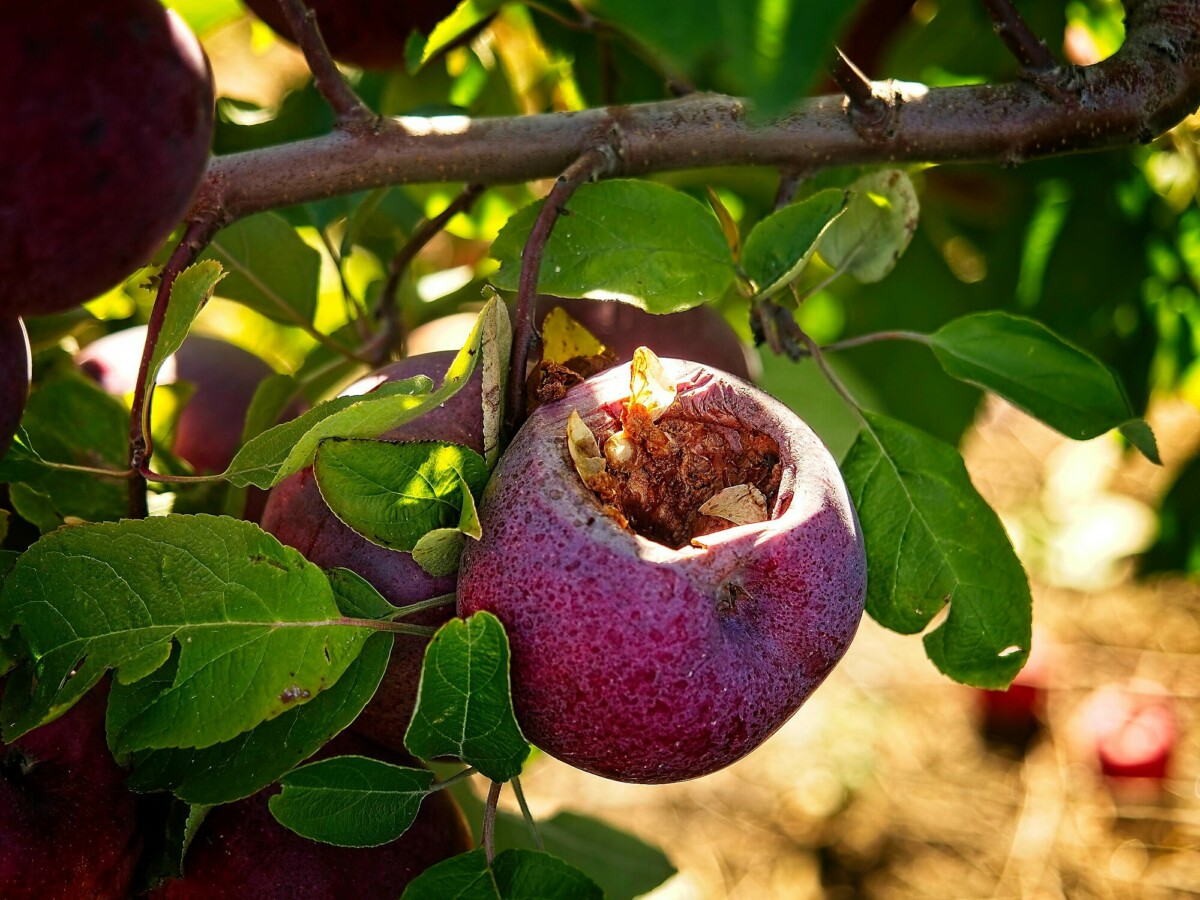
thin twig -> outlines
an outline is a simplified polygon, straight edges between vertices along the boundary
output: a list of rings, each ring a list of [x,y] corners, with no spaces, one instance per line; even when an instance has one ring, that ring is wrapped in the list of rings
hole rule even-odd
[[[524,819],[531,833],[536,849],[540,851],[545,849],[537,824],[532,815],[522,789],[519,777],[513,777],[512,782],[513,789]]]
[[[492,781],[486,800],[482,824],[482,832],[481,839],[487,862],[490,866],[494,860],[495,854],[495,826],[498,802],[503,782]]]
[[[773,204],[773,209],[778,210],[792,203],[802,182],[808,177],[809,173],[806,169],[788,167],[780,170],[780,178]]]
[[[292,37],[300,48],[313,75],[315,86],[335,114],[336,124],[339,129],[350,131],[370,129],[379,118],[357,95],[341,75],[320,32],[314,11],[301,0],[279,0],[279,8],[287,20]]]
[[[821,348],[823,352],[835,352],[869,344],[894,340],[902,340],[922,343],[927,345],[931,343],[931,337],[925,333],[899,330],[870,333],[842,340],[825,345]]]
[[[604,176],[615,169],[617,153],[610,146],[598,146],[586,151],[560,175],[545,201],[531,230],[523,251],[517,299],[517,309],[508,388],[508,424],[511,432],[524,416],[525,404],[524,387],[528,360],[534,338],[537,288],[543,255],[555,224],[571,197],[580,186]]]
[[[853,126],[865,140],[882,141],[892,136],[889,121],[891,110],[889,103],[877,93],[873,84],[867,77],[839,48],[835,48],[835,59],[830,74],[847,97],[847,114]]]
[[[370,341],[372,336],[369,324],[361,314],[361,308],[354,298],[345,274],[342,262],[342,257],[326,230],[314,221],[313,226],[320,236],[323,245],[337,272],[344,306],[349,321],[353,322],[360,341],[365,344]]]
[[[869,425],[857,401],[845,385],[833,370],[819,345],[805,332],[797,326],[797,337],[806,348],[829,383],[845,401],[862,424],[869,429]]]
[[[160,272],[158,289],[148,324],[130,416],[130,469],[137,474],[129,480],[129,512],[131,518],[145,518],[148,514],[146,495],[146,480],[140,473],[147,466],[154,450],[148,428],[153,385],[147,385],[149,370],[165,318],[172,289],[179,274],[199,256],[219,228],[216,213],[200,214],[189,222],[179,243]]]
[[[1016,8],[1012,0],[983,0],[984,5],[993,22],[994,30],[1008,49],[1025,69],[1037,72],[1052,70],[1058,64],[1046,44],[1033,31]]]
[[[398,308],[399,287],[405,272],[422,249],[458,214],[468,212],[485,189],[483,184],[468,184],[442,212],[430,219],[424,220],[416,227],[406,243],[394,255],[389,265],[389,274],[382,293],[376,317],[382,322],[385,340],[381,342],[380,350],[385,356],[377,362],[382,363],[392,348],[402,344],[406,338],[404,324]]]

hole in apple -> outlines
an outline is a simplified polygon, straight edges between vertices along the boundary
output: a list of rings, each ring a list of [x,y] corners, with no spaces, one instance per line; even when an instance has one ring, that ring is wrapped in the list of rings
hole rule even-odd
[[[675,385],[667,382],[657,359],[642,347],[634,358],[630,396],[609,433],[593,434],[576,414],[568,425],[568,445],[577,470],[609,516],[638,535],[674,549],[682,548],[698,537],[742,524],[767,520],[779,488],[781,476],[780,448],[773,437],[754,429],[722,423],[687,414],[674,405]]]

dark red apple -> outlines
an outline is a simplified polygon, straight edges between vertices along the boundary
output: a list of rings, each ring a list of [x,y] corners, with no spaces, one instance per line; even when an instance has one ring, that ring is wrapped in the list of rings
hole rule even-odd
[[[462,616],[489,609],[504,623],[511,643],[514,706],[525,736],[549,753],[584,770],[626,782],[661,783],[701,776],[728,765],[753,750],[797,710],[847,650],[863,611],[867,567],[858,522],[835,462],[810,429],[789,409],[745,381],[696,363],[664,359],[665,377],[679,392],[644,444],[623,462],[629,496],[603,501],[584,483],[568,451],[567,426],[574,410],[602,446],[619,428],[631,386],[629,365],[609,369],[533,412],[503,456],[481,500],[482,540],[468,543],[459,573],[458,608]],[[696,504],[695,486],[731,488],[751,470],[765,520],[713,531]],[[659,474],[640,482],[650,459]],[[663,455],[646,455],[657,439]],[[678,469],[658,470],[661,461]]]
[[[1115,782],[1138,780],[1154,790],[1160,788],[1166,778],[1178,737],[1178,726],[1170,698],[1161,686],[1142,682],[1124,686],[1110,685],[1096,691],[1085,703],[1080,723],[1085,746],[1089,744],[1104,776]]]
[[[402,605],[454,592],[454,577],[435,578],[427,574],[408,553],[387,549],[367,540],[340,521],[322,499],[311,467],[280,482],[270,493],[262,521],[263,528],[322,568],[342,567],[351,569],[371,583],[391,604]],[[397,635],[388,670],[375,697],[351,727],[388,747],[403,750],[403,738],[413,711],[426,640],[410,635]],[[482,453],[481,376],[476,372],[461,391],[442,406],[381,436],[386,440],[443,440],[462,444]],[[348,389],[347,393],[364,393],[384,383],[424,374],[439,382],[456,355],[452,351],[405,358],[372,374]],[[453,604],[406,618],[409,623],[439,626],[453,615]]]
[[[60,718],[0,748],[0,895],[9,900],[88,897],[115,900],[129,896],[143,841],[136,827],[136,796],[124,787],[124,773],[110,754],[105,738],[106,686],[97,687]]]
[[[219,473],[226,469],[240,445],[245,418],[255,391],[261,381],[275,372],[262,358],[227,342],[199,335],[191,335],[185,340],[178,352],[168,359],[160,373],[158,384],[188,382],[195,388],[176,424],[174,452],[200,473]],[[146,331],[144,326],[113,333],[90,344],[76,356],[80,367],[109,393],[122,396],[134,392]],[[299,414],[304,407],[297,402],[284,415],[285,420]]]
[[[993,744],[1021,751],[1026,750],[1040,729],[1045,713],[1046,691],[1051,666],[1052,646],[1048,635],[1036,630],[1028,659],[1008,689],[1003,691],[992,691],[980,689],[976,690],[980,711],[980,725],[984,738]]]
[[[404,66],[406,44],[414,28],[427,35],[436,24],[455,9],[456,0],[308,0],[306,5],[315,12],[318,25],[332,56],[337,60],[366,68],[399,68]],[[277,0],[246,0],[246,5],[275,31],[290,40],[293,35]]]
[[[5,126],[0,144],[0,285],[0,316],[48,314],[76,306],[114,286],[149,259],[184,214],[196,190],[208,158],[213,130],[213,84],[201,46],[180,19],[155,0],[110,0],[102,4],[45,0],[6,5],[0,36],[0,103]]]
[[[27,335],[22,321],[18,318],[0,318],[0,457],[6,452],[19,425],[27,399],[31,380],[31,353]]]
[[[162,900],[246,900],[250,898],[287,898],[291,900],[396,899],[411,880],[433,864],[471,849],[472,841],[462,814],[446,790],[426,797],[415,822],[397,841],[375,848],[351,849],[308,841],[276,823],[267,804],[276,787],[234,804],[218,807],[209,813],[184,859],[184,878],[166,882],[153,896]],[[343,732],[316,756],[362,755],[409,767],[420,765],[406,754],[390,753],[359,736]]]

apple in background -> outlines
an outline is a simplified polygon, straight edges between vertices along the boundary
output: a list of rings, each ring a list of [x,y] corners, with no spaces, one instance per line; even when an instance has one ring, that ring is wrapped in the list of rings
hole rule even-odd
[[[0,34],[0,106],[4,111],[4,136],[0,143],[0,167],[5,183],[0,219],[0,316],[48,314],[70,308],[105,292],[148,261],[186,211],[202,177],[212,142],[214,98],[211,76],[201,46],[181,20],[155,0],[111,0],[99,5],[67,0],[7,4]]]
[[[490,610],[505,624],[512,649],[512,685],[517,718],[528,740],[571,765],[612,779],[643,783],[671,782],[709,774],[743,757],[781,726],[820,684],[847,649],[862,616],[867,564],[856,516],[833,458],[808,427],[790,410],[751,384],[700,364],[664,358],[665,377],[679,392],[655,427],[671,430],[671,447],[686,447],[677,472],[645,486],[645,497],[603,502],[585,485],[568,452],[566,432],[574,410],[602,447],[618,429],[631,386],[630,365],[612,368],[571,389],[562,400],[538,407],[522,427],[494,472],[480,504],[482,539],[466,546],[458,579],[459,614]],[[687,482],[708,472],[740,473],[747,446],[768,447],[763,460],[774,467],[762,492],[761,520],[719,530],[685,531],[668,542],[654,532],[675,521],[702,521]],[[630,486],[647,468],[641,447],[629,458]],[[626,529],[610,512],[614,505],[639,531]]]
[[[980,712],[980,728],[985,739],[995,745],[1012,748],[1021,754],[1026,751],[1041,728],[1045,713],[1046,693],[1053,660],[1053,645],[1048,635],[1035,629],[1030,654],[1024,666],[1006,691],[975,690]]]
[[[1079,720],[1079,734],[1085,750],[1094,756],[1102,773],[1116,789],[1155,792],[1163,788],[1178,739],[1178,723],[1171,698],[1162,686],[1151,682],[1136,681],[1126,685],[1109,685],[1095,691],[1084,704]]]
[[[316,898],[365,900],[398,898],[407,884],[428,867],[472,848],[472,841],[463,815],[447,791],[439,791],[425,798],[415,823],[396,841],[376,848],[352,849],[313,842],[299,836],[277,823],[269,811],[268,798],[279,789],[271,787],[248,799],[213,809],[204,821],[184,860],[184,878],[166,882],[151,895],[159,900],[246,900],[250,898]],[[355,734],[342,733],[313,758],[337,755],[361,755],[412,768],[420,764],[405,754],[390,753]]]
[[[747,380],[751,379],[751,362],[757,369],[757,360],[719,313],[707,305],[674,314],[653,315],[628,304],[616,301],[568,299],[540,295],[535,320],[539,329],[552,309],[559,307],[581,324],[616,355],[618,363],[629,362],[638,346],[648,346],[657,356],[686,358],[717,368]],[[415,354],[441,350],[456,350],[464,344],[477,317],[471,313],[456,313],[427,323],[414,329],[408,337],[407,346],[410,353]]]
[[[0,318],[0,457],[6,452],[18,427],[27,400],[31,378],[31,353],[28,338],[23,324],[19,318]]]
[[[136,827],[136,796],[124,786],[124,771],[116,764],[106,744],[105,723],[107,684],[95,688],[60,718],[0,748],[0,892],[6,900],[87,897],[119,899],[130,896],[133,878],[143,841]]]
[[[339,61],[365,68],[402,68],[405,64],[405,46],[414,28],[427,35],[436,24],[451,13],[457,4],[454,0],[308,0],[307,5],[316,15],[318,25],[332,56]],[[277,0],[245,0],[247,6],[277,33],[291,40],[291,31]]]
[[[390,602],[399,606],[455,591],[454,577],[435,578],[427,574],[409,554],[378,546],[345,525],[333,514],[321,496],[311,467],[284,479],[271,490],[262,519],[262,527],[284,543],[298,550],[310,561],[323,568],[344,567],[354,571],[368,581]],[[403,750],[403,738],[414,708],[426,640],[412,635],[397,635],[388,669],[377,694],[351,727],[394,750]],[[463,388],[445,404],[381,436],[388,441],[440,440],[463,444],[482,454],[482,419],[481,374],[477,371]],[[405,358],[373,373],[347,389],[346,394],[362,394],[385,383],[424,374],[439,382],[455,357],[454,351]],[[454,614],[453,603],[406,618],[407,623],[440,626]]]
[[[219,473],[226,469],[239,447],[246,414],[259,383],[275,371],[261,358],[228,342],[199,335],[191,335],[161,369],[158,384],[188,382],[195,387],[176,424],[174,452],[200,473]],[[89,344],[76,357],[81,369],[100,384],[108,393],[120,396],[130,394],[135,390],[146,330],[144,326],[114,333]],[[284,413],[283,420],[300,414],[304,407],[298,401]]]

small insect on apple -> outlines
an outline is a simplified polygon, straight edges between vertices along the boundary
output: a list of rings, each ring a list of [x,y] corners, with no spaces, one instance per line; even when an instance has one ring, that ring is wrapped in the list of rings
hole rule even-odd
[[[863,612],[867,565],[858,522],[835,462],[807,425],[781,403],[738,377],[694,363],[657,357],[642,347],[629,365],[612,368],[570,389],[563,399],[538,407],[518,433],[493,475],[481,503],[482,538],[464,551],[457,590],[460,615],[488,609],[504,622],[512,646],[514,707],[526,737],[551,754],[584,770],[622,781],[659,784],[705,775],[736,761],[762,743],[801,706],[846,652]]]

